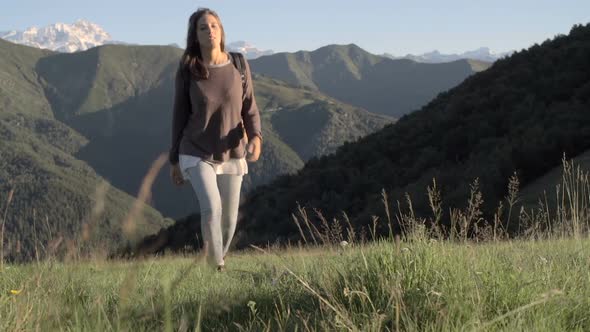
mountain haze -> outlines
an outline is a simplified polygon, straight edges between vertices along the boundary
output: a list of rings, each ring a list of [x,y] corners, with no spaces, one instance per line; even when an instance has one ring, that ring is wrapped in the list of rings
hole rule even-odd
[[[394,60],[368,53],[354,44],[348,45],[331,45],[320,48],[312,52],[278,53],[252,60],[251,65],[254,72],[285,81],[291,84],[305,87],[322,92],[343,102],[377,113],[398,117],[417,109],[424,105],[439,93],[455,86],[477,71],[487,68],[480,61],[475,67],[472,61],[462,60],[441,64],[431,64],[419,63],[409,60]]]
[[[462,59],[482,61],[490,63],[507,56],[511,55],[513,51],[497,53],[493,52],[487,47],[482,47],[475,50],[465,52],[458,54],[444,54],[436,50],[418,55],[408,54],[404,56],[395,56],[391,54],[385,53],[384,56],[393,59],[409,59],[417,62],[430,63],[440,63],[456,61]]]

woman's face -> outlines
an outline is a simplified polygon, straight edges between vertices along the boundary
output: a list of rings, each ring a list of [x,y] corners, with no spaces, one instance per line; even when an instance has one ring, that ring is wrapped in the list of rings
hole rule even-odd
[[[222,34],[222,29],[220,24],[217,19],[213,15],[206,14],[201,17],[197,23],[197,36],[199,43],[201,47],[210,48],[219,48],[220,46]]]

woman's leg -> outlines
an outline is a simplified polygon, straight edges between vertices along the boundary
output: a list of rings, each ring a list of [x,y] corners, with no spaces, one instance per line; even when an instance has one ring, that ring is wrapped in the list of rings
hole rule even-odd
[[[238,215],[238,211],[240,200],[240,193],[243,176],[239,175],[229,175],[223,174],[218,176],[218,185],[221,199],[222,211],[221,224],[223,235],[223,257],[228,252],[236,227]]]
[[[212,166],[207,163],[201,161],[194,167],[189,168],[185,171],[189,176],[190,181],[199,201],[201,218],[201,228],[203,240],[203,247],[207,252],[208,262],[215,266],[224,265],[223,256],[224,257],[221,227],[221,222],[222,208],[220,195],[217,184],[217,176]]]

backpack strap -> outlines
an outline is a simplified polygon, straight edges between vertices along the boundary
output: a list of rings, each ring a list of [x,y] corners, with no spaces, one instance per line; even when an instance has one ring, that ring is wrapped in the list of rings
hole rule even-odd
[[[246,73],[245,74],[246,69],[246,65],[244,56],[241,53],[237,52],[230,52],[231,60],[233,64],[241,75],[242,84],[243,92],[242,100],[243,99],[245,98],[247,86]]]
[[[240,74],[242,82],[243,93],[242,98],[244,101],[246,94],[247,85],[246,72],[246,65],[244,56],[238,52],[229,52],[231,61]],[[186,70],[182,70],[181,74],[183,78],[185,85],[184,83],[186,93],[188,93],[189,89],[188,87],[190,83],[190,73]],[[182,63],[181,66],[182,68]]]

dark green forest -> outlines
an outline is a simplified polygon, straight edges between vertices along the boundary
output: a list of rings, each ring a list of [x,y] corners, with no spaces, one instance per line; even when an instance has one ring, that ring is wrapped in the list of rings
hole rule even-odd
[[[298,240],[299,235],[292,216],[300,205],[314,222],[318,222],[313,211],[317,209],[327,220],[342,219],[342,213],[346,213],[356,229],[370,225],[373,215],[385,219],[381,190],[386,192],[390,207],[405,209],[405,192],[410,195],[415,213],[420,217],[431,213],[426,192],[434,178],[442,196],[443,211],[447,217],[450,208],[463,208],[467,203],[471,184],[478,178],[486,218],[490,218],[492,212],[507,193],[509,179],[515,171],[522,187],[560,164],[564,154],[571,158],[590,148],[590,25],[575,25],[568,35],[561,35],[500,60],[487,70],[471,76],[458,86],[440,94],[423,108],[400,118],[398,122],[353,143],[344,144],[333,154],[311,159],[296,175],[284,176],[251,192],[242,206],[240,246]]]

